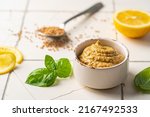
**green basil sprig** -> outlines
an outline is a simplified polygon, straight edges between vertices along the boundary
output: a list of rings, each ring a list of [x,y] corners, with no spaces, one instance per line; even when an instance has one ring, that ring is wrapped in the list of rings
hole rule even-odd
[[[150,93],[150,67],[149,67],[145,69],[140,72],[135,76],[134,83],[137,88],[141,91],[145,93]]]
[[[58,61],[56,67],[57,65],[57,71],[56,69],[57,74],[60,78],[64,78],[68,77],[71,73],[72,72],[72,68],[70,63],[68,59],[64,58],[62,58]]]
[[[55,61],[51,56],[47,55],[45,57],[45,64],[46,68],[40,68],[33,71],[29,74],[27,79],[26,82],[28,84],[41,87],[48,87],[54,84],[56,80],[57,77],[63,78],[67,78],[67,77],[71,76],[72,72],[72,67],[69,60],[67,58],[63,58],[59,59],[56,63]]]
[[[47,69],[51,71],[56,70],[56,64],[54,60],[51,56],[47,55],[45,57],[45,65]]]

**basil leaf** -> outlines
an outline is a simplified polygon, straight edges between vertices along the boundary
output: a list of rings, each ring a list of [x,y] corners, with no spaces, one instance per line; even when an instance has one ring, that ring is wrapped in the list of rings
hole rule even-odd
[[[72,67],[68,59],[66,58],[62,58],[58,60],[57,65],[57,75],[61,78],[65,78],[70,76],[72,72]]]
[[[134,81],[135,86],[142,91],[150,91],[150,67],[149,67],[145,69],[136,75]]]
[[[47,55],[45,57],[45,65],[48,70],[52,71],[56,69],[56,64],[54,60],[51,56]]]
[[[55,71],[51,72],[49,72],[49,70],[45,68],[41,68],[37,69],[30,73],[26,81],[26,83],[32,85],[42,87],[47,87],[53,85],[55,81],[57,76]]]

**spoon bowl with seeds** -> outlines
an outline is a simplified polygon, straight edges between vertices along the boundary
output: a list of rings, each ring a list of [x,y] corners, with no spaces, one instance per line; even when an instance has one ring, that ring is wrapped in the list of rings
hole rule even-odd
[[[54,26],[42,27],[37,30],[37,33],[43,36],[51,37],[54,38],[58,38],[64,36],[66,34],[65,29],[65,25],[70,21],[78,17],[79,16],[80,16],[87,13],[92,14],[98,11],[102,8],[103,8],[103,4],[100,2],[99,2],[95,4],[89,8],[79,13],[74,16],[73,16],[65,21],[61,24],[58,26]]]

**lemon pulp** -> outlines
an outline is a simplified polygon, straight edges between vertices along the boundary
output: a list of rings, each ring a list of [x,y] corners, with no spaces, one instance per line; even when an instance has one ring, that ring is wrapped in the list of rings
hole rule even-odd
[[[138,38],[144,36],[146,34],[150,31],[150,14],[142,11],[136,10],[125,10],[117,12],[116,12],[113,19],[114,20],[114,24],[117,30],[123,34],[128,37],[134,38]]]
[[[16,61],[19,65],[23,60],[23,55],[22,54],[17,48],[13,47],[7,47],[3,46],[5,47],[0,47],[0,53],[8,52],[13,53],[16,57]]]
[[[149,17],[144,13],[137,11],[124,11],[126,12],[122,12],[118,14],[117,19],[119,19],[120,22],[130,25],[137,26],[149,23],[150,21],[150,17]]]
[[[16,58],[14,54],[10,53],[1,53],[0,56],[0,74],[8,73],[8,72],[12,71],[15,67],[16,62]]]

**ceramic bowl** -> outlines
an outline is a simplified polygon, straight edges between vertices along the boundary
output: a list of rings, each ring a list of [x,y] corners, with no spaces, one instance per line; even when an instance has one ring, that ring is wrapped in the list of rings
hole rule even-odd
[[[121,43],[117,41],[108,39],[93,39],[85,41],[78,45],[77,46],[75,49],[75,55],[74,70],[74,74],[76,79],[82,84],[88,87],[96,89],[106,89],[114,87],[118,85],[119,85],[126,80],[127,76],[128,69],[128,65],[129,53],[127,48]],[[125,56],[124,60],[120,63],[111,67],[107,68],[94,68],[87,66],[80,62],[80,61],[78,58],[78,57],[86,47],[96,42],[98,40],[100,40],[102,44],[110,46],[116,49]]]

